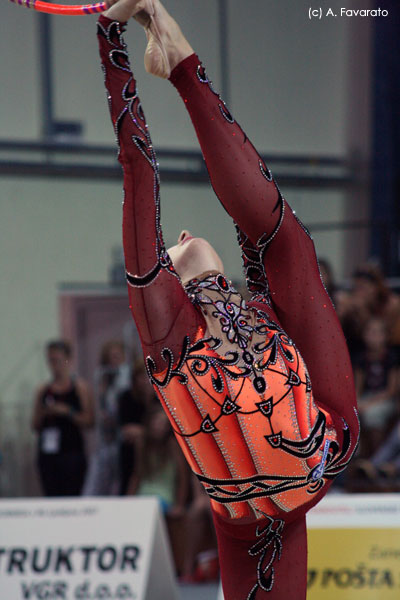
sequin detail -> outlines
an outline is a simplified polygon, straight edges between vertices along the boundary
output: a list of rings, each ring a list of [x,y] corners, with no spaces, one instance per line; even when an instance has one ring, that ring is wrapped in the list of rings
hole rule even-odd
[[[190,378],[192,390],[195,385],[198,400],[207,399],[202,410],[202,416],[194,427],[173,427],[178,438],[194,440],[200,436],[212,436],[226,429],[229,420],[242,416],[248,419],[259,414],[262,418],[263,453],[282,453],[303,464],[303,469],[297,468],[293,474],[279,473],[279,469],[257,473],[249,477],[242,476],[222,478],[212,476],[208,469],[198,476],[211,500],[223,505],[250,502],[258,498],[277,498],[281,507],[285,492],[305,490],[302,502],[308,502],[307,498],[319,492],[326,481],[334,477],[345,468],[349,461],[348,455],[351,446],[350,431],[345,422],[343,426],[341,448],[329,429],[328,443],[326,414],[313,405],[311,381],[296,347],[284,330],[265,311],[248,305],[223,274],[213,274],[200,279],[193,279],[185,287],[187,294],[198,309],[208,314],[218,326],[220,334],[202,338],[192,342],[186,336],[178,358],[169,348],[164,348],[161,355],[166,367],[161,375],[156,373],[156,363],[152,357],[147,356],[146,365],[151,382],[157,389],[168,390],[174,380],[186,387]],[[287,435],[275,422],[282,403],[287,407],[283,409],[286,413],[292,404],[294,393],[301,394],[302,402],[308,404],[314,415],[307,435]],[[257,462],[260,450],[260,442],[252,454]],[[224,356],[219,353],[226,344],[230,349]],[[247,428],[246,421],[241,421],[241,428]],[[322,453],[324,468],[320,469]],[[262,424],[256,416],[257,427]],[[252,387],[252,401],[249,395]],[[232,390],[228,382],[233,382]]]
[[[275,571],[274,564],[276,560],[280,561],[282,550],[282,533],[284,526],[284,521],[280,520],[276,520],[264,514],[263,516],[267,519],[267,524],[262,528],[257,525],[256,532],[256,543],[250,548],[248,552],[251,557],[259,557],[257,568],[257,582],[248,595],[247,600],[256,600],[258,590],[260,589],[266,592],[270,592],[273,588]]]

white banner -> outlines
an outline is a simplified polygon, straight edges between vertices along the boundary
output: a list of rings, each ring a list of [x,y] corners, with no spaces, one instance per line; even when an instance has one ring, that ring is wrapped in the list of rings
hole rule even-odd
[[[307,514],[307,528],[361,528],[400,527],[400,494],[329,494]]]
[[[152,498],[82,498],[64,499],[15,499],[0,500],[0,600],[154,600],[158,598],[177,600],[178,596],[172,564],[163,521],[160,515],[157,500]]]

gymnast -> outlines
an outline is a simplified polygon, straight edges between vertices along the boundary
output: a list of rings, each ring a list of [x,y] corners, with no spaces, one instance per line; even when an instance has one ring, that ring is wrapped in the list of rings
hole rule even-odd
[[[333,479],[346,467],[357,446],[359,431],[352,371],[346,344],[336,314],[322,283],[312,238],[282,196],[273,176],[212,85],[203,66],[177,24],[158,0],[118,0],[98,20],[98,37],[111,115],[119,146],[119,158],[124,170],[123,241],[131,311],[140,334],[148,375],[167,414],[186,459],[209,495],[218,539],[221,574],[225,600],[303,600],[306,596],[307,545],[305,513],[325,495]],[[122,35],[132,15],[145,29],[148,41],[144,62],[148,72],[171,81],[181,96],[195,128],[214,191],[235,224],[251,301],[245,302],[224,273],[221,258],[207,241],[182,230],[175,246],[166,250],[160,224],[160,182],[158,165]]]

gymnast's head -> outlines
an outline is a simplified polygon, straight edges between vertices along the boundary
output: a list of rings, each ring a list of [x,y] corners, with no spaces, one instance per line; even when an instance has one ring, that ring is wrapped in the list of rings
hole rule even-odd
[[[202,238],[193,237],[188,230],[183,230],[179,236],[176,245],[168,249],[168,252],[176,271],[184,284],[196,277],[206,272],[215,271],[220,273],[224,272],[223,264],[221,259],[209,242]]]

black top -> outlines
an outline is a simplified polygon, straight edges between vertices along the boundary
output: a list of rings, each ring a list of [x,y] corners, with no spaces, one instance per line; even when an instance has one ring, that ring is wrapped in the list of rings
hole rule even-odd
[[[72,452],[84,454],[84,445],[83,436],[80,427],[73,420],[72,416],[68,415],[58,415],[56,416],[46,416],[43,420],[39,435],[39,453],[44,454],[59,454]],[[70,389],[62,394],[51,390],[51,385],[47,386],[43,392],[41,398],[42,406],[48,406],[52,403],[64,403],[71,407],[73,411],[80,412],[82,409],[81,401],[77,391],[75,382],[72,382]]]

